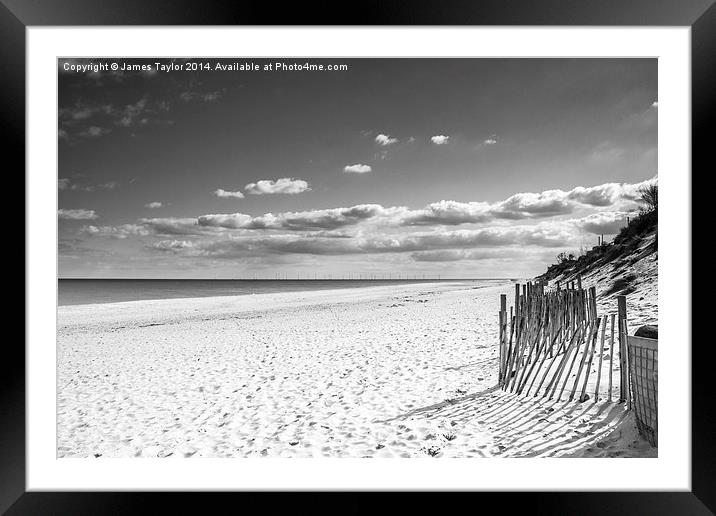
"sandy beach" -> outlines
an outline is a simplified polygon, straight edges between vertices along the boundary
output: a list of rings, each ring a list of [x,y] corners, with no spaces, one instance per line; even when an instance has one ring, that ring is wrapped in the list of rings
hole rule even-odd
[[[603,400],[581,403],[520,397],[497,390],[497,315],[500,293],[510,293],[513,284],[456,282],[239,296],[63,306],[58,309],[58,432],[57,457],[513,457],[555,456],[608,457],[655,456],[657,452],[638,437],[631,414],[620,404]]]

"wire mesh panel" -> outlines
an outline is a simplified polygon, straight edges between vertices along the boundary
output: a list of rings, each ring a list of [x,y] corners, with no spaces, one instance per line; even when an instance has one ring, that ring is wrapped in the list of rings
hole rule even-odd
[[[628,358],[632,404],[635,413],[638,430],[643,437],[653,446],[658,446],[658,340],[633,336],[627,336]]]

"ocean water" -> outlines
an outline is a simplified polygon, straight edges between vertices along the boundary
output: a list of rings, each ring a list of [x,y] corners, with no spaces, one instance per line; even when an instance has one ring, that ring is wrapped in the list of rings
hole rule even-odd
[[[154,279],[58,279],[58,302],[60,306],[67,305],[108,303],[128,301],[162,299],[246,295],[266,293],[321,290],[343,288],[355,288],[371,286],[413,284],[420,283],[432,283],[439,280],[242,280]],[[503,280],[453,280],[441,280],[447,283],[461,282],[480,284]]]

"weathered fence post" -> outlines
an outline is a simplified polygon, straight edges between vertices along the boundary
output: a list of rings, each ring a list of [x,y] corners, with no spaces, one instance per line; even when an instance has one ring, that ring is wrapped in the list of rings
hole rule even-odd
[[[498,379],[498,383],[500,386],[502,382],[503,370],[503,312],[499,310],[498,314],[499,326],[499,362]]]
[[[603,357],[605,341],[605,336],[607,324],[608,319],[606,315],[603,318],[603,322],[601,330],[601,340],[599,354],[599,359],[597,369],[597,377],[594,398],[594,402],[598,402],[598,397],[601,378],[602,371]]]
[[[613,366],[615,351],[615,315],[613,312],[610,319],[611,323],[610,354],[609,374],[608,395],[608,402],[611,403],[612,401],[613,374]]]
[[[515,299],[514,310],[515,322],[519,321],[520,315],[520,287],[519,283],[515,283]],[[515,331],[515,338],[517,339],[519,335],[519,327]]]
[[[629,396],[629,388],[626,340],[627,330],[626,321],[627,317],[626,300],[626,295],[617,295],[618,307],[618,327],[619,341],[620,363],[620,396],[619,401],[623,402],[627,400]]]
[[[499,365],[500,365],[498,377],[498,383],[501,385],[503,381],[505,370],[504,363],[505,359],[506,327],[506,295],[502,294],[500,297],[500,305],[499,322],[500,326],[499,335]]]

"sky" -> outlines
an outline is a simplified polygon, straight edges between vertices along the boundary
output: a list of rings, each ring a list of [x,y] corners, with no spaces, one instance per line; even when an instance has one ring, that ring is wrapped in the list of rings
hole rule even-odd
[[[66,278],[258,278],[374,275],[380,277],[522,278],[540,274],[562,251],[578,253],[597,244],[597,235],[613,236],[638,207],[638,187],[657,178],[657,60],[647,59],[58,59],[58,236],[59,276]]]

